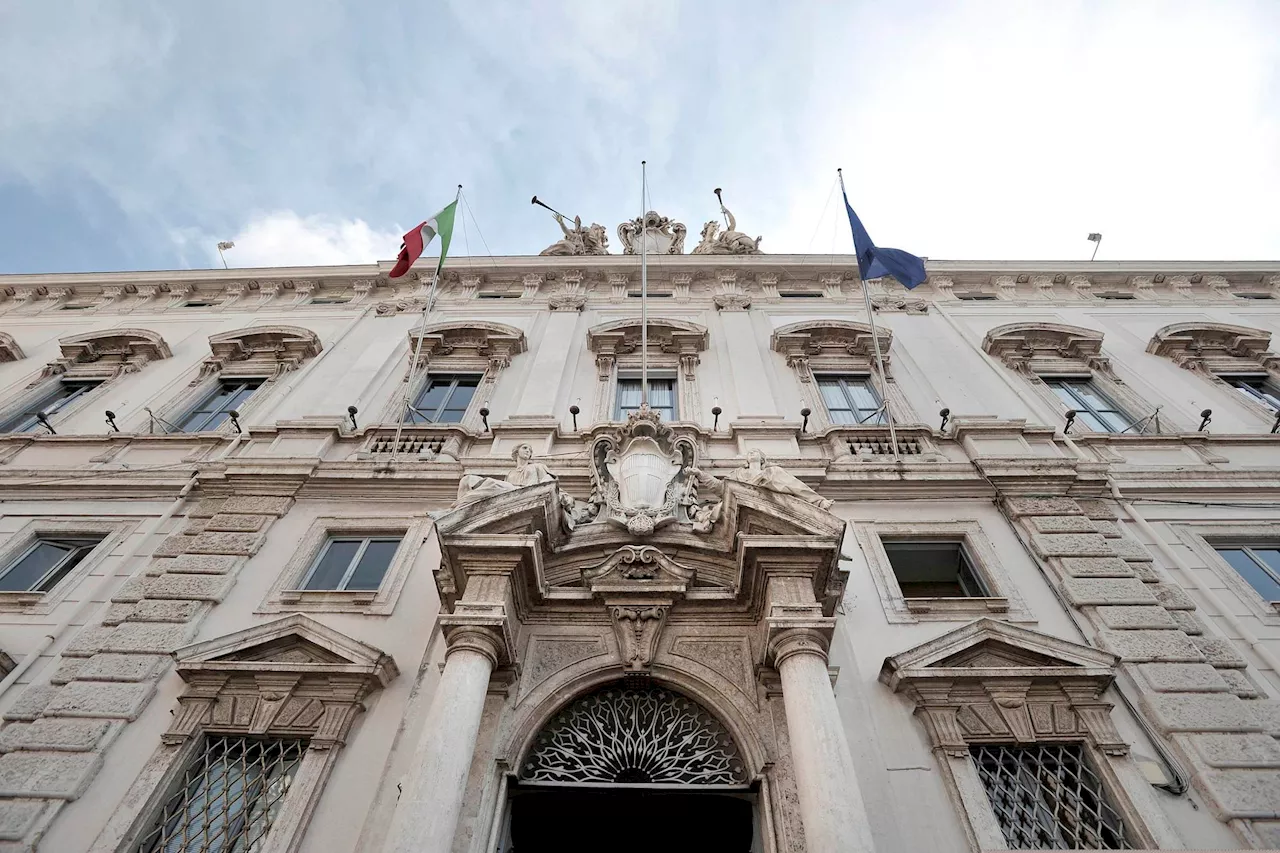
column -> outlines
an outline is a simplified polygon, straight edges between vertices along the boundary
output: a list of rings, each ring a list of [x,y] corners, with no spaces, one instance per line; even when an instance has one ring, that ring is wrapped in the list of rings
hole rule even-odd
[[[451,850],[479,730],[489,679],[501,653],[502,639],[489,628],[457,628],[449,634],[445,668],[427,716],[415,753],[411,772],[406,778],[384,849],[385,853],[447,853]]]
[[[855,772],[851,753],[839,716],[827,667],[828,640],[821,631],[807,628],[791,628],[778,633],[771,642],[775,667],[780,674],[800,807],[808,853],[871,853],[873,845],[865,808]]]

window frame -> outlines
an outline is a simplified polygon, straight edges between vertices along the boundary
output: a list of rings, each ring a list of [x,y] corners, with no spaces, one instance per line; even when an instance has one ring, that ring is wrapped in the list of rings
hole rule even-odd
[[[71,414],[106,383],[105,379],[68,377],[59,375],[33,385],[34,393],[27,394],[7,410],[0,424],[0,434],[19,434],[36,433],[44,429],[36,417],[37,411],[49,417],[64,412]],[[62,396],[52,392],[72,385],[80,386],[84,389],[78,393]],[[57,406],[50,411],[49,406],[51,402],[58,402]]]
[[[97,544],[45,591],[31,589],[23,591],[0,590],[0,612],[13,612],[37,615],[49,614],[88,576],[97,572],[102,564],[137,525],[138,519],[121,517],[84,519],[63,517],[59,518],[40,517],[30,519],[4,541],[0,541],[0,566],[6,574],[43,539],[98,539]]]
[[[425,551],[438,552],[438,543],[433,520],[426,513],[418,515],[361,517],[318,516],[311,519],[299,539],[299,544],[255,610],[256,615],[302,612],[341,612],[377,616],[391,616],[414,566]],[[306,589],[305,584],[313,573],[331,539],[359,539],[364,538],[400,538],[400,543],[375,590],[330,590]],[[294,523],[290,518],[280,523]]]
[[[1280,603],[1269,602],[1229,563],[1218,552],[1217,547],[1239,547],[1245,544],[1252,546],[1280,544],[1280,521],[1271,520],[1204,522],[1168,521],[1178,539],[1200,560],[1190,568],[1194,571],[1210,571],[1220,579],[1225,585],[1265,626],[1280,627]],[[1251,663],[1249,670],[1254,678],[1258,677]]]
[[[16,589],[0,589],[1,592],[45,594],[52,590],[99,546],[105,537],[100,536],[92,537],[58,537],[46,533],[37,535],[19,556],[0,567],[0,585],[24,561],[33,555],[41,545],[47,544],[57,547],[69,547],[58,542],[59,538],[70,545],[71,550],[44,572],[36,581],[24,590]],[[70,566],[65,565],[74,559]],[[82,541],[74,543],[77,539]]]
[[[461,425],[466,423],[474,411],[478,411],[477,400],[479,393],[485,382],[485,372],[458,370],[446,372],[427,372],[421,381],[416,392],[411,395],[412,404],[402,416],[404,424],[413,426],[450,425]],[[448,377],[452,380],[445,397],[435,411],[437,417],[427,418],[417,407],[418,400],[430,390],[431,382]],[[471,397],[458,420],[439,420],[437,415],[449,409],[448,404],[460,386],[459,379],[475,379]],[[421,415],[424,420],[412,420],[413,415]]]
[[[1254,553],[1254,550],[1260,546],[1266,546],[1266,550],[1280,550],[1280,539],[1272,542],[1245,542],[1241,543],[1226,541],[1218,541],[1211,543],[1217,556],[1239,576],[1239,570],[1221,555],[1222,550],[1240,550],[1265,574],[1280,587],[1280,567],[1273,567]],[[1262,601],[1274,608],[1280,609],[1280,591],[1275,599],[1266,599],[1248,579],[1240,575],[1241,579],[1251,587]]]
[[[676,378],[674,396],[676,421],[698,421],[704,416],[697,370],[703,353],[707,349],[709,337],[706,327],[690,321],[650,316],[648,323],[648,365],[650,378]],[[641,325],[638,318],[626,318],[598,324],[587,331],[587,348],[595,357],[597,378],[593,412],[589,419],[580,420],[579,425],[588,429],[592,423],[618,422],[620,407],[618,401],[619,378],[638,378],[642,368]]]
[[[966,622],[976,618],[989,617],[1012,623],[1034,623],[1036,619],[1003,566],[980,521],[973,519],[905,522],[856,521],[851,524],[880,598],[885,619],[893,625],[932,621]],[[886,541],[893,543],[918,543],[955,542],[961,545],[975,579],[987,594],[983,596],[951,597],[909,597],[904,593],[885,546]]]
[[[881,544],[898,581],[900,589],[908,600],[919,598],[993,598],[981,574],[976,568],[963,538],[958,539],[952,538],[947,539],[899,538],[880,536]],[[956,596],[906,596],[906,591],[902,587],[903,582],[893,561],[893,546],[914,546],[955,545],[959,566],[957,570],[957,583],[963,594]],[[966,573],[977,594],[964,592]]]
[[[234,411],[239,415],[243,407],[269,383],[269,377],[242,376],[216,376],[205,393],[190,405],[172,422],[173,434],[196,434],[221,431],[230,423],[229,412]],[[201,414],[203,408],[224,393],[224,389],[230,384],[237,384],[241,389],[253,383],[251,392],[229,407],[202,413],[205,417],[200,429],[190,429],[190,422],[196,415]],[[227,415],[215,427],[208,428],[210,420],[221,415]]]
[[[818,396],[822,401],[828,418],[834,426],[887,426],[887,407],[881,394],[878,393],[872,374],[855,373],[839,373],[823,371],[813,371],[813,378],[818,387]],[[822,390],[823,383],[835,380],[838,384],[839,389],[849,407],[847,411],[853,413],[854,423],[847,423],[837,420],[832,414],[829,402]],[[859,415],[862,410],[855,402],[849,390],[850,379],[862,386],[878,404],[865,418],[859,419]]]
[[[1258,405],[1264,406],[1275,412],[1280,412],[1280,382],[1273,376],[1266,373],[1242,374],[1232,374],[1224,373],[1216,375],[1219,379],[1241,394],[1246,399]],[[1250,380],[1264,387],[1258,389],[1246,384]]]
[[[403,543],[403,536],[370,534],[365,536],[349,535],[329,535],[319,552],[315,555],[311,567],[302,579],[297,591],[318,592],[365,592],[369,590],[351,590],[348,585],[358,567],[372,542],[395,542],[397,547],[383,568],[378,583],[379,588],[395,560],[395,554]],[[314,588],[309,586],[317,571],[335,543],[356,541],[360,543],[355,553],[351,558],[338,584],[332,588]]]
[[[1137,435],[1147,434],[1145,426],[1137,427],[1143,423],[1142,419],[1135,419],[1121,404],[1116,401],[1102,388],[1092,375],[1084,376],[1040,376],[1042,382],[1066,405],[1066,401],[1063,394],[1059,393],[1059,386],[1072,399],[1068,408],[1089,416],[1104,428],[1098,428],[1087,422],[1083,424],[1091,432],[1118,435],[1132,434]],[[1112,409],[1096,409],[1078,390],[1071,386],[1076,384],[1086,386],[1089,393],[1109,404]],[[1103,415],[1111,414],[1127,421],[1127,426],[1119,430],[1110,428]],[[1079,423],[1078,416],[1075,423]]]
[[[657,371],[649,371],[648,379],[651,391],[654,380],[669,383],[672,402],[670,407],[655,407],[650,402],[650,408],[660,413],[664,412],[669,408],[672,414],[670,418],[662,417],[662,422],[671,423],[681,420],[679,377],[672,371],[661,370]],[[626,421],[629,412],[637,409],[623,410],[621,398],[622,382],[636,383],[638,390],[642,381],[641,375],[630,370],[622,370],[615,376],[613,397],[614,401],[612,421],[621,422]]]

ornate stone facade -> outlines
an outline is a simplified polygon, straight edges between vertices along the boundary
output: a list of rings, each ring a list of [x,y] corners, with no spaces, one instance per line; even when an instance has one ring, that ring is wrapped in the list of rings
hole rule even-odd
[[[608,255],[602,228],[575,223],[543,257],[449,260],[427,317],[424,281],[386,279],[387,266],[0,277],[0,423],[77,382],[88,391],[43,413],[55,429],[0,433],[0,851],[134,850],[179,813],[163,811],[220,737],[300,745],[267,820],[262,850],[507,853],[555,830],[522,817],[520,799],[651,790],[747,802],[758,849],[783,852],[1001,849],[1010,845],[989,761],[1049,749],[1076,757],[1108,810],[1108,831],[1132,848],[1260,849],[1280,845],[1280,615],[1260,576],[1243,574],[1223,552],[1280,548],[1280,443],[1268,408],[1237,385],[1279,380],[1270,338],[1280,329],[1276,265],[929,263],[930,280],[907,295],[891,281],[859,282],[854,259],[766,255],[732,223],[684,254],[685,226],[652,212],[618,229],[623,254]],[[1160,411],[1160,431],[1063,431],[1064,404],[1048,388],[1056,377],[1085,383],[1136,418]],[[174,422],[223,387],[241,388],[237,425],[191,433],[147,429],[152,417]],[[619,414],[618,386],[643,371],[670,392],[669,404]],[[649,327],[641,335],[636,248],[649,239]],[[19,584],[40,544],[76,558]],[[435,421],[397,423],[433,378]],[[896,428],[844,414],[883,403]],[[861,287],[870,287],[875,318],[862,311]]]

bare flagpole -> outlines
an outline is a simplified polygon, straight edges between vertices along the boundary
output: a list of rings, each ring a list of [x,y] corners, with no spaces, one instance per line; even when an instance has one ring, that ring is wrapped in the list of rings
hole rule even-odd
[[[647,408],[649,402],[648,393],[647,354],[647,237],[645,225],[646,209],[647,184],[646,161],[642,161],[642,203],[640,236],[641,244],[641,312],[642,316],[641,351],[641,408]]]
[[[414,393],[422,345],[428,320],[436,300],[440,265],[438,262],[422,313],[411,361],[409,375],[407,379],[392,447],[391,455],[386,465],[386,470],[390,471],[393,467],[398,453],[399,442],[405,420],[411,410],[410,396]],[[455,206],[460,198],[462,185],[458,185],[455,197]]]
[[[881,390],[884,396],[882,406],[889,431],[892,451],[896,463],[900,461],[895,429],[888,399],[888,388],[873,307],[870,298],[867,283],[860,278],[860,285],[863,292],[864,302],[872,332],[873,344]],[[847,201],[847,197],[841,169],[837,169],[842,195]],[[855,253],[857,248],[855,243]]]

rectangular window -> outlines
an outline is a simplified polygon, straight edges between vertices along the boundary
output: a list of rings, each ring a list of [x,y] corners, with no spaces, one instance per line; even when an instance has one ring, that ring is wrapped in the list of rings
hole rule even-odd
[[[1132,300],[1136,298],[1134,294],[1123,292],[1096,292],[1095,294],[1099,299],[1116,300]]]
[[[200,299],[194,299],[184,302],[181,307],[186,308],[197,308],[212,307],[219,303],[213,301]]]
[[[884,548],[903,594],[904,598],[956,598],[989,596],[961,542],[928,542],[912,540],[908,541],[883,541]]]
[[[402,541],[401,536],[342,537],[330,536],[301,585],[303,590],[370,591],[378,589]]]
[[[815,377],[832,422],[839,424],[860,424],[881,425],[886,423],[885,414],[879,397],[867,376],[843,375],[820,375]]]
[[[185,853],[189,851],[258,851],[277,816],[307,748],[305,740],[258,738],[229,735],[206,735],[201,749],[186,769],[178,786],[162,805],[153,825],[131,849],[132,853]]]
[[[14,413],[0,424],[0,432],[30,432],[42,430],[37,416],[42,413],[47,418],[62,410],[100,385],[100,380],[73,380],[57,379],[46,383],[47,388],[42,388],[42,393],[21,411]]]
[[[1268,602],[1280,602],[1280,543],[1264,545],[1236,546],[1215,546],[1216,553],[1221,557]]]
[[[798,291],[780,291],[778,295],[782,298],[824,298],[824,293],[820,292]]]
[[[958,299],[964,301],[995,301],[999,299],[995,294],[988,294],[976,292],[969,292],[967,293],[957,293],[955,294]]]
[[[464,417],[482,377],[478,374],[460,374],[450,375],[436,374],[427,376],[426,381],[405,418],[405,423],[460,423]]]
[[[102,538],[88,537],[61,537],[49,536],[39,538],[0,575],[0,591],[15,592],[47,592],[71,572],[100,542]]]
[[[518,292],[509,293],[501,292],[480,292],[476,294],[476,298],[483,299],[518,299],[522,297],[522,293]]]
[[[262,378],[220,379],[216,388],[209,392],[202,401],[184,415],[177,424],[178,429],[183,432],[201,432],[215,430],[227,420],[230,412],[238,409],[266,380]]]
[[[313,297],[308,303],[312,305],[330,305],[345,304],[351,300],[345,297]]]
[[[1113,402],[1099,391],[1092,379],[1084,378],[1047,378],[1045,382],[1069,408],[1077,411],[1077,419],[1093,430],[1099,432],[1121,433],[1131,430],[1136,422],[1127,415]]]
[[[1237,293],[1233,293],[1234,296],[1245,299],[1262,300],[1268,300],[1273,298],[1270,294],[1258,292],[1239,292]]]
[[[649,376],[648,381],[648,400],[650,408],[659,414],[661,420],[671,422],[678,418],[677,395],[677,379],[673,377],[659,377]],[[641,377],[618,377],[614,420],[624,421],[631,412],[639,410],[642,396]]]
[[[1254,401],[1268,406],[1275,410],[1280,411],[1280,387],[1267,376],[1222,376],[1221,378],[1235,388],[1242,394]]]
[[[973,745],[970,749],[972,759],[1008,846],[1012,849],[1133,849],[1126,840],[1121,816],[1107,798],[1101,781],[1086,761],[1081,744],[1016,745]]]

